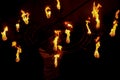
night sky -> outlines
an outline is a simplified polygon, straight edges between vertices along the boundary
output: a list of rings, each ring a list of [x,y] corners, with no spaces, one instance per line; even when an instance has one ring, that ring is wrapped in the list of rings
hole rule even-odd
[[[60,0],[61,2],[61,10],[59,11],[56,7],[56,0],[15,0],[14,2],[10,0],[0,0],[0,32],[2,32],[4,27],[7,25],[9,30],[8,30],[7,34],[8,40],[3,42],[0,34],[0,63],[2,71],[0,71],[2,75],[0,75],[0,77],[4,75],[3,80],[8,79],[6,78],[13,79],[18,79],[16,78],[23,80],[23,79],[40,80],[68,80],[70,79],[75,80],[79,80],[83,78],[87,79],[86,78],[90,75],[91,75],[91,80],[94,76],[92,75],[96,75],[98,77],[100,76],[96,74],[102,73],[101,77],[104,77],[108,72],[109,71],[114,71],[115,68],[111,68],[111,66],[113,66],[117,67],[119,64],[120,59],[118,55],[120,54],[120,15],[119,13],[118,26],[116,30],[116,34],[113,38],[109,34],[113,24],[113,20],[115,19],[115,12],[119,9],[120,11],[120,1],[118,0]],[[53,49],[51,43],[54,37],[54,30],[62,30],[62,34],[60,43],[63,47],[63,53],[61,58],[60,58],[58,67],[55,70],[53,63],[52,64],[53,59],[54,58],[49,56],[54,54]],[[92,6],[94,1],[96,1],[96,3],[99,3],[103,6],[100,10],[100,16],[101,24],[100,29],[96,30],[95,27],[95,21],[92,17],[91,10],[92,12]],[[63,32],[65,29],[64,21],[70,21],[73,25],[73,29],[71,33],[71,41],[70,45],[65,43],[65,39],[66,35]],[[22,52],[20,55],[21,60],[17,64],[15,61],[16,48],[11,47],[12,41],[14,41],[15,40],[22,48]],[[100,57],[99,59],[96,59],[93,54],[95,50],[95,43],[94,39],[98,36],[100,36],[100,43],[101,45],[99,49]],[[30,13],[30,18],[29,23],[27,26],[22,20],[20,10],[22,9]],[[51,7],[52,14],[50,19],[47,19],[45,14],[44,9],[46,5],[50,5]],[[90,27],[92,32],[91,36],[87,34],[87,30],[86,28],[85,21],[89,16],[91,19]],[[15,25],[20,19],[20,25],[21,25],[19,34],[15,29]],[[106,70],[101,70],[103,68]],[[43,52],[41,50],[42,48]],[[107,68],[110,67],[110,69]],[[82,77],[85,76],[87,77]]]

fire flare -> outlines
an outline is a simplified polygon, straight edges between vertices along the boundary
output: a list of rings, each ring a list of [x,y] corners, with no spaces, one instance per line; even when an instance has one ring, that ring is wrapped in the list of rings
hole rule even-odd
[[[94,19],[95,17],[96,25],[97,30],[100,26],[100,25],[99,12],[99,8],[103,7],[99,4],[98,4],[96,7],[95,2],[93,2],[93,6],[92,15]]]
[[[90,18],[87,18],[89,19],[85,21],[86,23],[87,31],[88,29],[87,34],[91,35],[89,34],[91,34],[91,31],[88,24],[90,23]]]
[[[8,30],[8,26],[5,27],[3,32],[1,32],[3,42],[4,41],[8,40],[7,39],[6,33]]]
[[[59,0],[55,0],[57,1],[57,5],[56,6],[59,11],[61,8],[60,1]]]
[[[17,46],[17,42],[15,41],[12,42],[12,47],[15,47],[17,50],[16,54],[16,58],[15,61],[18,62],[20,61],[20,53],[22,53],[22,50],[20,46]]]
[[[117,10],[115,14],[115,20],[113,22],[113,26],[109,34],[111,37],[114,37],[116,33],[116,29],[118,25],[118,21],[117,20],[119,17],[120,10]]]
[[[67,29],[66,28],[65,32],[67,36],[66,39],[66,43],[70,43],[70,33],[71,31]]]
[[[100,40],[99,42],[100,36],[98,36],[95,40],[96,44],[96,48],[94,54],[95,59],[96,58],[100,58],[100,55],[98,50],[100,46]]]
[[[49,19],[51,16],[51,8],[48,6],[46,6],[45,9],[45,13],[47,18]]]
[[[58,59],[59,59],[62,52],[62,46],[58,45],[57,48],[58,46],[57,54],[54,55],[54,64],[56,68],[58,65]]]
[[[16,31],[19,32],[20,26],[20,24],[18,23],[16,23]]]
[[[54,33],[55,33],[55,37],[53,41],[53,46],[54,44],[53,49],[55,51],[57,51],[58,42],[60,33],[62,31],[58,30],[55,30]]]
[[[24,24],[29,24],[29,16],[30,14],[29,13],[24,11],[25,10],[21,10],[22,15],[21,13],[22,20],[26,23]]]

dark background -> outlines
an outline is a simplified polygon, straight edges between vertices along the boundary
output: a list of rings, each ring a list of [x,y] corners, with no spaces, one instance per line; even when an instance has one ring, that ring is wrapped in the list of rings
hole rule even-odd
[[[8,40],[4,42],[1,38],[0,41],[0,55],[1,67],[1,72],[3,79],[4,80],[8,78],[11,79],[21,79],[44,80],[68,80],[69,78],[74,80],[78,80],[83,78],[87,78],[90,74],[91,76],[91,80],[95,76],[99,77],[97,74],[101,73],[100,77],[108,77],[112,76],[114,73],[112,72],[113,70],[116,74],[118,70],[117,68],[119,64],[120,58],[119,60],[120,46],[120,23],[118,23],[118,26],[116,31],[116,35],[115,37],[111,37],[110,38],[109,33],[112,27],[112,23],[115,18],[114,16],[116,11],[120,8],[120,1],[118,0],[96,0],[96,3],[99,3],[103,6],[100,10],[101,28],[98,30],[95,29],[95,24],[91,14],[93,2],[95,0],[60,0],[61,2],[61,9],[60,11],[56,9],[56,1],[54,0],[17,0],[13,1],[7,0],[0,0],[0,31],[3,31],[3,27],[8,24],[9,29],[8,33],[7,31]],[[63,33],[62,39],[60,44],[63,46],[63,54],[58,66],[59,72],[58,72],[54,73],[51,77],[54,77],[54,74],[58,74],[59,73],[59,77],[53,79],[48,78],[43,79],[44,72],[46,74],[51,74],[44,71],[44,60],[41,54],[42,52],[39,51],[40,48],[44,49],[47,52],[44,54],[52,54],[52,50],[51,43],[50,43],[54,37],[54,35],[53,31],[56,29],[60,29],[64,32],[65,27],[63,23],[65,21],[70,21],[72,22],[74,27],[72,32],[71,35],[71,43],[66,45],[65,40],[65,34]],[[11,47],[11,43],[14,39],[15,40],[21,45],[23,52],[22,54],[21,52],[21,61],[18,63],[15,62],[15,57],[16,49]],[[93,55],[95,48],[95,44],[94,39],[98,36],[102,37],[100,39],[101,45],[99,49],[100,57],[100,59],[95,59]],[[20,16],[20,10],[22,9],[29,12],[30,12],[30,23],[27,25],[25,25]],[[46,5],[50,5],[52,10],[52,17],[49,19],[47,19],[44,12],[44,8]],[[92,35],[87,35],[86,33],[87,31],[85,25],[85,20],[89,17],[91,17],[91,21],[90,25],[92,33]],[[20,32],[18,34],[15,30],[15,25],[18,20],[21,20],[20,24],[21,24]],[[109,72],[110,76],[106,76]],[[120,22],[120,18],[119,17],[118,22]],[[52,67],[49,67],[51,70],[52,71]],[[82,77],[85,76],[87,77]]]

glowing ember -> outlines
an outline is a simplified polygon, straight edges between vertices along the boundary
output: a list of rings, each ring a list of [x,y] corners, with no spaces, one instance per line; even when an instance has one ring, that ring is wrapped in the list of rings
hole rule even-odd
[[[72,29],[73,27],[73,26],[70,22],[66,21],[64,23],[66,27]]]
[[[20,26],[20,24],[18,23],[16,23],[16,31],[19,32]]]
[[[26,23],[24,24],[29,24],[29,16],[30,14],[29,13],[22,10],[21,11],[22,15],[21,13],[22,20]]]
[[[8,30],[8,26],[5,27],[3,32],[1,32],[3,42],[4,41],[8,40],[7,39],[6,33]]]
[[[58,42],[60,33],[62,31],[58,30],[55,30],[54,33],[55,33],[55,37],[53,41],[54,46],[53,49],[55,51],[57,51]]]
[[[51,8],[48,6],[46,6],[45,9],[46,17],[49,19],[51,16]]]
[[[59,11],[61,9],[60,2],[59,0],[55,0],[57,1],[57,6],[56,6]]]
[[[96,6],[95,3],[95,1],[93,4],[93,8],[92,13],[94,19],[95,17],[96,23],[96,27],[97,29],[101,26],[100,25],[99,12],[99,8],[103,7],[99,4]]]
[[[89,34],[91,34],[91,31],[88,24],[90,23],[90,18],[87,18],[89,19],[85,21],[86,23],[87,31],[88,29],[87,34],[91,35]]]
[[[17,42],[15,41],[12,42],[12,47],[15,47],[17,49],[16,56],[16,60],[14,61],[19,62],[20,60],[20,53],[22,53],[22,50],[20,46],[17,46]]]
[[[58,65],[58,59],[59,59],[62,52],[62,46],[58,45],[57,48],[58,46],[57,54],[54,55],[54,64],[56,68]]]
[[[96,48],[94,54],[95,59],[96,58],[100,58],[100,54],[99,54],[98,50],[100,46],[100,40],[99,42],[100,37],[98,36],[95,40],[96,44]]]
[[[116,33],[116,29],[118,25],[118,22],[115,20],[113,23],[113,27],[110,32],[109,35],[112,37],[114,37]]]

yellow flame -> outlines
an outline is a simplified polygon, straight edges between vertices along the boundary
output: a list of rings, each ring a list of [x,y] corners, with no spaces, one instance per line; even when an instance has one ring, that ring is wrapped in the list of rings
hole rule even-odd
[[[17,42],[15,41],[12,42],[12,47],[17,47]]]
[[[22,50],[20,46],[18,46],[17,49],[16,58],[16,62],[19,62],[20,60],[20,53],[22,53]]]
[[[99,12],[99,8],[103,7],[99,4],[98,4],[96,7],[95,2],[93,2],[93,7],[92,14],[94,19],[95,17],[96,23],[96,27],[97,29],[101,26],[100,25]]]
[[[8,40],[7,39],[6,33],[8,30],[8,26],[5,27],[3,32],[1,32],[3,42],[4,41]]]
[[[54,33],[55,33],[55,37],[53,41],[54,47],[53,45],[53,50],[56,51],[57,51],[58,42],[60,33],[62,31],[58,30],[55,30]]]
[[[18,23],[16,23],[16,31],[19,32],[20,26],[20,24]]]
[[[90,20],[86,20],[85,23],[86,21],[86,25],[88,32],[87,30],[87,34],[89,34],[90,36],[91,32],[91,31],[88,24],[90,23]]]
[[[66,39],[66,43],[70,43],[70,33],[71,31],[67,29],[66,28],[65,32],[67,36]]]
[[[118,25],[118,23],[115,19],[113,23],[113,28],[111,30],[109,34],[111,37],[114,37],[116,33],[116,29]]]
[[[46,6],[45,9],[45,13],[47,18],[49,19],[51,16],[51,8],[48,6]]]
[[[16,58],[15,61],[18,62],[20,61],[20,53],[22,53],[22,50],[20,46],[17,46],[17,42],[15,41],[12,42],[12,47],[15,47],[17,50],[16,54]]]
[[[58,59],[60,56],[60,54],[55,54],[54,57],[54,64],[56,68],[58,65]]]
[[[60,2],[59,0],[55,0],[57,1],[57,6],[56,6],[59,11],[61,9]]]
[[[94,54],[95,59],[96,58],[100,58],[100,54],[99,54],[98,50],[100,46],[100,42],[99,40],[96,44],[96,48]]]
[[[94,54],[95,59],[96,58],[100,58],[100,55],[98,50],[100,46],[100,42],[99,39],[100,41],[100,36],[98,36],[95,40],[96,44],[96,48]]]
[[[115,18],[118,19],[119,17],[120,10],[117,10],[115,14]]]
[[[29,24],[29,16],[30,14],[29,13],[24,11],[25,10],[21,10],[22,15],[21,13],[22,20],[26,23],[24,24]]]
[[[59,59],[62,52],[62,46],[58,45],[57,48],[58,46],[57,54],[54,55],[54,64],[56,68],[58,65],[58,59]]]

